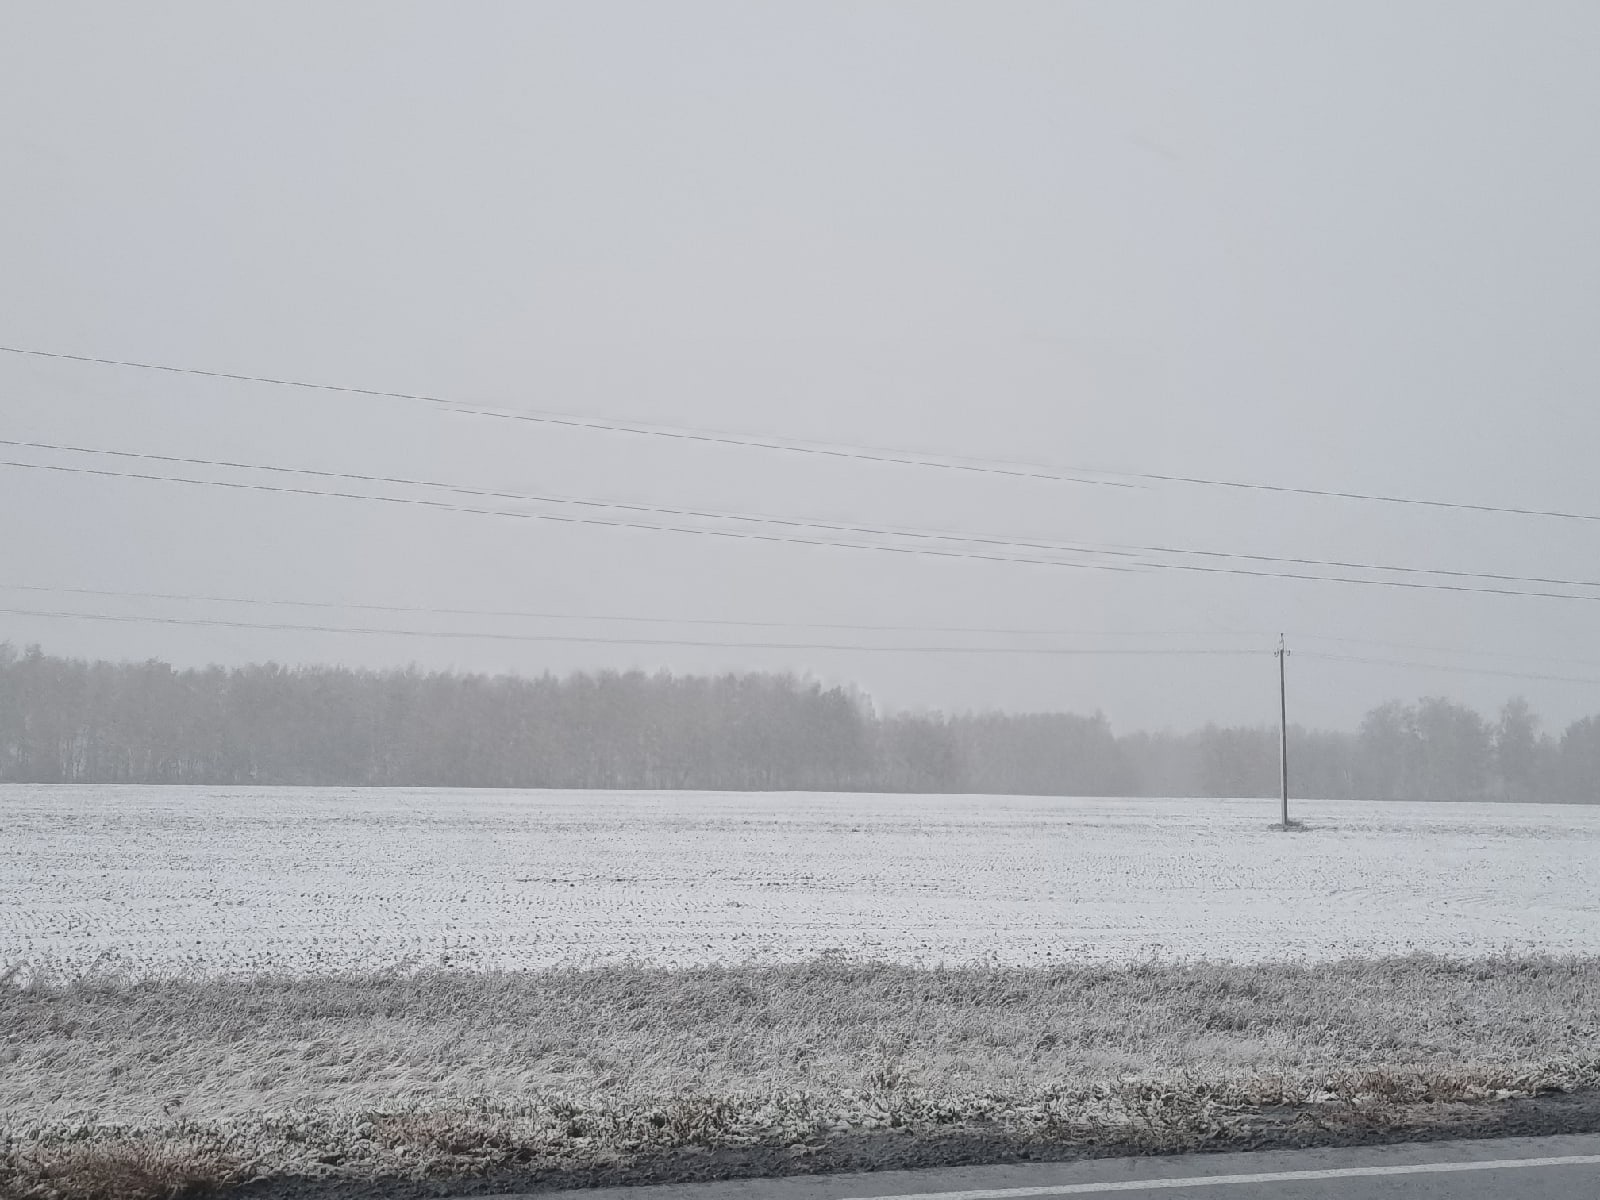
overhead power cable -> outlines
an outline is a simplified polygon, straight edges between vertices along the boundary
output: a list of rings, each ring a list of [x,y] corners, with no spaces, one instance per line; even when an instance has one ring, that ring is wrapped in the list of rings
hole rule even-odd
[[[0,346],[0,353],[231,381],[417,402],[473,416],[741,448],[1028,479],[1105,486],[1133,486],[1132,482],[1170,484],[1448,510],[1600,523],[1600,513],[1458,501],[1385,493],[1237,480],[1189,474],[1055,466],[781,438],[542,411],[487,408],[432,395],[211,370],[192,367],[47,351],[24,347]]]
[[[611,637],[557,634],[522,634],[492,631],[433,630],[340,625],[242,621],[218,618],[178,617],[0,607],[0,615],[38,618],[258,630],[508,642],[708,648],[739,650],[793,650],[877,653],[954,654],[1013,654],[1063,656],[1194,656],[1237,657],[1263,655],[1267,651],[1209,647],[1134,648],[1130,647],[1024,647],[1012,645],[968,646],[938,645],[883,645],[844,643],[723,641],[670,638]]]
[[[1437,654],[1470,658],[1483,658],[1524,662],[1558,663],[1567,666],[1592,667],[1600,671],[1600,660],[1581,659],[1566,655],[1546,655],[1462,648],[1458,647],[1305,633],[1290,633],[1288,637],[1297,642],[1318,642],[1328,644],[1373,647],[1424,654]]]
[[[47,464],[0,460],[0,466],[49,472],[221,488],[239,491],[317,497],[419,507],[439,511],[525,520],[535,520],[743,540],[968,560],[1131,572],[1142,568],[1131,566],[960,551],[916,545],[910,546],[843,541],[750,531],[654,524],[598,517],[474,507],[423,498],[378,495],[236,481]]]
[[[1538,673],[1513,672],[1501,669],[1431,663],[1407,660],[1377,658],[1362,656],[1330,654],[1304,650],[1295,652],[1296,656],[1315,660],[1390,667],[1531,680],[1580,684],[1600,685],[1600,677],[1585,677]]]
[[[793,621],[756,621],[719,618],[672,617],[382,604],[353,602],[250,598],[215,595],[0,583],[0,591],[202,603],[215,603],[256,607],[282,607],[421,615],[439,615],[635,624],[708,626],[761,629],[808,629],[832,631],[1051,637],[1208,638],[1262,638],[1269,635],[1261,631],[1177,630],[1070,630],[1055,628],[1038,628],[832,623]]]
[[[419,488],[474,498],[550,504],[644,514],[841,533],[996,546],[1008,548],[1131,556],[1138,548],[1108,548],[1076,544],[1029,541],[975,534],[898,529],[772,516],[730,513],[580,497],[571,497],[478,488],[458,484],[404,477],[258,464],[33,441],[0,439],[0,446],[235,470],[253,470],[281,475]]]
[[[422,498],[387,496],[245,482],[2,460],[0,466],[51,472],[223,488],[231,490],[331,498],[423,507],[436,510],[500,517],[738,539],[771,543],[885,552],[908,555],[1128,573],[1150,570],[1171,570],[1217,575],[1294,580],[1398,589],[1600,602],[1600,595],[1388,579],[1182,563],[1130,560],[1130,565],[949,550],[919,545],[910,546],[854,542],[737,530],[646,524],[641,522],[500,509],[477,508]]]
[[[176,617],[0,607],[0,615],[32,618],[252,630],[528,643],[679,647],[738,650],[981,655],[985,654],[1084,657],[1265,657],[1274,651],[1208,647],[1055,647],[916,645],[882,645],[851,643],[718,641],[697,639],[521,634],[486,631],[434,630],[339,625],[240,621],[220,618]],[[1498,669],[1299,651],[1299,656],[1314,660],[1585,685],[1600,685],[1600,678],[1507,671]]]
[[[254,599],[219,595],[0,583],[0,590],[41,594],[80,595],[108,598],[375,612],[410,615],[440,615],[662,625],[684,625],[763,629],[809,629],[858,632],[1050,637],[1227,638],[1267,638],[1263,631],[1171,630],[1070,630],[1043,628],[902,625],[738,620],[722,618],[673,617],[401,605],[291,599]],[[1293,635],[1294,640],[1378,646],[1427,653],[1533,662],[1556,662],[1600,669],[1600,661],[1469,649],[1304,633]],[[1564,682],[1600,682],[1579,677],[1324,653],[1305,649],[1296,652],[1303,658]],[[831,644],[706,642],[677,639],[599,639],[595,642],[625,644],[845,649]],[[393,631],[406,636],[435,636],[428,631],[414,631],[239,622],[250,628],[384,633]],[[948,647],[934,652],[1003,652],[1003,647]],[[446,639],[492,635],[447,631],[435,635]],[[74,614],[88,619],[131,620],[135,617]],[[590,638],[557,636],[550,640],[584,642]],[[1030,647],[1013,647],[1016,653],[1030,653]],[[15,613],[43,613],[39,610],[17,609]],[[1159,647],[1139,653],[1159,654]],[[1091,652],[1063,649],[1060,653]],[[1180,654],[1201,653],[1185,649]]]
[[[1136,556],[1152,554],[1337,570],[1352,570],[1506,583],[1600,589],[1600,581],[1385,564],[1346,560],[1280,556],[1156,545],[1040,541],[959,532],[935,532],[641,504],[620,501],[510,492],[405,477],[345,472],[88,447],[30,440],[0,439],[0,446],[235,470],[251,470],[283,475],[429,489],[468,497],[564,505],[584,508],[827,532],[975,545],[1005,549],[1120,557],[1140,567],[1203,570],[1199,566],[1151,562]],[[74,469],[0,460],[0,466],[70,471]],[[159,478],[192,483],[217,482],[128,474],[128,478]],[[1346,582],[1340,577],[1316,575],[1309,578]],[[302,494],[323,494],[305,489],[286,489]],[[105,471],[85,473],[117,475]]]
[[[1137,486],[1111,479],[1088,478],[1058,469],[1035,465],[927,454],[884,448],[801,441],[547,412],[488,408],[432,395],[208,370],[197,368],[42,351],[1,345],[0,352],[50,359],[298,389],[418,402],[461,414],[553,426],[842,459],[1058,482],[1125,488]]]
[[[202,593],[177,593],[51,585],[0,583],[0,591],[199,603],[215,603],[254,607],[283,607],[418,615],[461,616],[611,623],[707,626],[760,629],[812,629],[824,631],[1083,638],[1268,638],[1264,631],[1218,630],[1071,630],[1051,628],[904,625],[740,620],[724,618],[676,617],[402,605],[272,598],[249,598]],[[1557,662],[1571,666],[1600,668],[1600,660],[1491,651],[1305,633],[1290,635],[1294,641],[1375,646],[1426,653],[1529,662]],[[1584,682],[1580,678],[1393,660],[1329,654],[1303,649],[1296,653],[1307,658],[1505,675],[1509,677]]]

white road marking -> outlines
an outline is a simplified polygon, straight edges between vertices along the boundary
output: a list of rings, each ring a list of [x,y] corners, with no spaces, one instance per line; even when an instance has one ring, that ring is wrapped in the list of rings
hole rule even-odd
[[[1453,1173],[1490,1170],[1531,1169],[1570,1166],[1600,1166],[1600,1154],[1534,1158],[1339,1168],[1224,1175],[1178,1177],[1039,1186],[905,1194],[874,1197],[856,1197],[849,1200],[1017,1200],[1028,1197],[1088,1195],[1120,1192],[1372,1177]]]

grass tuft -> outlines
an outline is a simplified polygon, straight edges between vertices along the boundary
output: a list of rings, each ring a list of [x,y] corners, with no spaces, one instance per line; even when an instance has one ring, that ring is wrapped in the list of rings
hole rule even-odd
[[[0,1194],[24,1200],[199,1200],[244,1177],[240,1163],[215,1149],[201,1144],[161,1138],[130,1137],[111,1140],[40,1140],[19,1155],[0,1153]]]

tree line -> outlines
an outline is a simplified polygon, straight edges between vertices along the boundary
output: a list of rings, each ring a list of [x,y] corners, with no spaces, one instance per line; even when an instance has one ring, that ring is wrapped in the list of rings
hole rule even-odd
[[[680,675],[637,672],[528,677],[270,664],[179,670],[161,662],[119,663],[62,658],[0,644],[0,781],[42,783],[837,790],[1085,795],[1272,796],[1279,789],[1277,728],[1207,726],[1194,732],[1114,734],[1105,717],[1064,714],[882,715],[856,691],[777,674]],[[1354,732],[1291,729],[1289,750],[1295,794],[1330,798],[1600,801],[1600,716],[1576,721],[1557,737],[1544,732],[1524,701],[1513,699],[1492,719],[1441,697],[1374,708]]]

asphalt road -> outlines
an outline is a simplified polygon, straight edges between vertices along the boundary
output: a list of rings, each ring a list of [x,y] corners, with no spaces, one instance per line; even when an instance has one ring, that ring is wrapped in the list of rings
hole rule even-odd
[[[992,1166],[720,1182],[704,1184],[542,1193],[540,1200],[966,1200],[1046,1200],[1050,1197],[1105,1197],[1117,1200],[1501,1200],[1597,1200],[1600,1196],[1600,1135],[1451,1142],[1359,1148],[1097,1160],[1071,1163]]]

